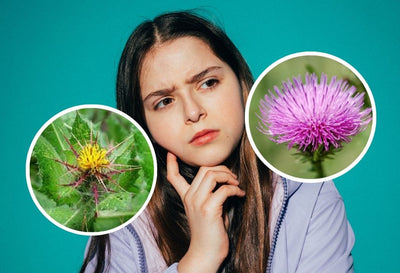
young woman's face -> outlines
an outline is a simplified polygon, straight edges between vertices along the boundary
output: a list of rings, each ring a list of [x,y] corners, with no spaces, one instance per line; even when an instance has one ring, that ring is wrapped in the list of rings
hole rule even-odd
[[[173,153],[186,163],[195,166],[214,166],[220,164],[227,159],[239,142],[244,131],[244,108],[241,89],[238,79],[230,67],[216,56],[206,43],[196,37],[183,37],[157,46],[147,53],[144,59],[140,76],[140,83],[146,122],[150,132],[156,142],[167,150]]]

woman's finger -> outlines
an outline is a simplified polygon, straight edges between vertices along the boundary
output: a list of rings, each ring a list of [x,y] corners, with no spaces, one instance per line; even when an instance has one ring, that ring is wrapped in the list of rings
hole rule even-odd
[[[238,186],[239,185],[239,181],[235,179],[236,178],[229,173],[219,171],[209,170],[208,170],[206,174],[205,174],[201,183],[196,190],[197,201],[198,200],[199,201],[203,200],[204,201],[208,199],[209,195],[213,192],[217,185],[218,184],[222,183],[226,183],[231,185]]]
[[[222,183],[225,182],[229,183],[231,181],[237,181],[237,175],[234,174],[230,169],[223,165],[217,165],[219,166],[209,167],[201,167],[198,172],[194,180],[192,181],[191,186],[191,191],[197,191],[200,185],[204,184],[203,180],[208,176],[208,177],[214,173],[221,173],[221,175],[225,174],[226,176],[225,181],[223,178],[217,181]],[[214,189],[215,185],[210,190]]]
[[[167,154],[167,179],[172,185],[178,193],[182,201],[183,199],[184,201],[184,197],[190,186],[189,185],[185,179],[180,175],[179,170],[179,166],[177,161],[177,157],[173,154],[169,152]]]
[[[245,195],[245,191],[244,191],[237,186],[231,185],[223,185],[215,191],[209,199],[208,201],[208,205],[212,208],[222,208],[222,204],[226,201],[227,198],[233,196],[244,197]]]

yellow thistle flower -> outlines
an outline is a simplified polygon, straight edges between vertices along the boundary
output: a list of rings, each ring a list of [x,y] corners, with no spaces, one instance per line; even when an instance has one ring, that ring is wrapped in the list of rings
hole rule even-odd
[[[102,148],[100,148],[98,144],[91,144],[89,143],[84,146],[79,153],[79,156],[77,160],[80,168],[93,174],[101,172],[102,169],[108,167],[110,163],[110,161],[106,158],[107,150]]]

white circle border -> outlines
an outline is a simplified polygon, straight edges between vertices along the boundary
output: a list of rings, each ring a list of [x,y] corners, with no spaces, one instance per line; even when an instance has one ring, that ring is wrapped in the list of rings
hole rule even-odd
[[[153,194],[155,188],[157,177],[157,162],[154,148],[147,134],[141,126],[133,119],[122,111],[108,106],[97,104],[84,104],[82,105],[74,106],[66,109],[58,113],[48,120],[39,130],[32,141],[27,155],[26,164],[26,178],[27,184],[31,197],[39,211],[51,222],[58,227],[72,233],[80,235],[91,236],[97,236],[112,233],[132,223],[145,209]],[[153,160],[153,172],[154,170],[152,186],[146,200],[143,204],[139,211],[126,222],[116,227],[109,230],[97,232],[86,232],[77,230],[64,226],[51,217],[42,207],[38,201],[33,191],[30,178],[30,162],[33,150],[39,137],[40,137],[45,129],[58,118],[70,112],[82,109],[87,109],[89,108],[100,109],[110,111],[125,118],[135,126],[139,130],[146,140],[146,141],[149,146]]]
[[[372,142],[376,129],[377,115],[375,102],[370,88],[365,80],[359,72],[351,65],[345,61],[333,55],[326,53],[314,51],[305,51],[288,55],[276,61],[267,67],[257,78],[251,89],[246,103],[245,112],[245,128],[251,145],[256,154],[265,165],[279,175],[286,178],[297,182],[310,183],[318,183],[334,179],[344,174],[353,168],[361,160],[368,150]],[[280,64],[288,60],[303,56],[316,56],[331,59],[345,66],[353,72],[362,83],[366,90],[371,101],[372,115],[372,124],[369,138],[364,148],[357,158],[348,166],[342,170],[332,175],[323,178],[311,179],[301,178],[289,175],[276,168],[265,159],[257,147],[252,136],[250,128],[249,118],[250,106],[252,98],[258,85],[265,75]]]

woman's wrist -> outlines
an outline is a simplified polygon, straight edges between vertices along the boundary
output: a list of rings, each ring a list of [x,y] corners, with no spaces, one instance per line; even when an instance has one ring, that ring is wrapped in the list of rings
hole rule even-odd
[[[180,261],[177,268],[179,273],[209,273],[216,272],[220,266],[224,258],[220,259],[222,258],[216,256],[208,255],[197,250],[196,253],[191,253],[190,249]]]

